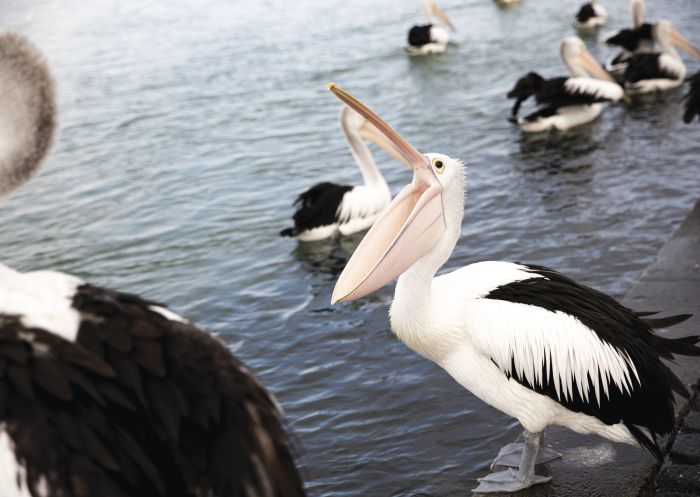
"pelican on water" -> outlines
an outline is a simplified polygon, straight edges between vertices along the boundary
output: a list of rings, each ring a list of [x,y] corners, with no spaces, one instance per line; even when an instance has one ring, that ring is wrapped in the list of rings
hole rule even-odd
[[[445,28],[436,25],[438,19],[451,30],[455,31],[454,26],[446,15],[433,0],[421,0],[423,10],[428,21],[427,25],[416,25],[411,28],[408,33],[408,45],[407,50],[412,55],[421,55],[442,53],[446,50],[449,39],[449,33]]]
[[[19,273],[0,263],[0,494],[10,497],[234,496],[301,497],[305,495],[275,400],[249,370],[219,340],[156,303],[138,296],[94,286],[70,275],[52,271]],[[0,47],[0,195],[12,191],[34,175],[51,144],[55,126],[55,102],[51,74],[37,50],[25,39],[15,34],[1,34]]]
[[[326,182],[319,183],[299,195],[295,201],[297,209],[293,216],[294,226],[281,231],[279,235],[294,237],[303,242],[325,239],[337,234],[348,235],[368,229],[391,200],[390,190],[365,141],[371,141],[398,160],[403,161],[402,157],[375,127],[352,109],[344,106],[340,115],[341,126],[351,152],[362,174],[364,184],[352,186]]]
[[[635,53],[628,59],[623,78],[625,92],[629,94],[640,94],[665,91],[682,85],[686,75],[686,67],[675,47],[679,47],[700,61],[700,50],[693,45],[673,27],[669,20],[659,20],[653,25],[652,30],[653,39],[660,48],[662,52],[648,53]]]
[[[591,0],[591,1],[581,6],[574,19],[574,27],[581,29],[589,29],[599,27],[606,24],[608,15],[606,9],[596,0]]]
[[[534,72],[529,73],[517,81],[506,97],[516,99],[512,112],[511,120],[519,125],[522,130],[528,132],[539,132],[556,129],[561,131],[590,122],[599,116],[603,109],[602,102],[620,100],[624,95],[623,90],[605,71],[586,49],[582,39],[573,36],[562,39],[560,50],[561,56],[571,76],[546,79]],[[521,118],[517,116],[521,103],[534,94],[538,107],[536,112]]]
[[[673,360],[673,354],[700,355],[696,335],[673,340],[655,334],[652,328],[669,326],[687,319],[688,315],[651,319],[623,306],[610,297],[545,267],[512,262],[481,262],[435,277],[436,272],[445,264],[460,237],[465,190],[464,167],[460,161],[438,153],[423,155],[374,113],[348,93],[331,83],[328,89],[367,118],[394,143],[414,169],[413,180],[396,197],[361,242],[339,278],[333,292],[332,303],[361,299],[399,277],[389,313],[392,331],[410,348],[439,365],[465,388],[490,405],[517,419],[525,429],[521,452],[500,453],[494,464],[519,467],[482,477],[477,492],[513,492],[552,479],[534,475],[535,463],[559,456],[552,451],[543,451],[543,430],[554,423],[582,433],[595,433],[614,441],[645,447],[659,459],[663,457],[656,437],[674,429],[674,391],[688,398],[690,392],[661,359]]]
[[[646,22],[646,12],[645,5],[643,0],[630,0],[629,7],[633,27],[619,30],[610,34],[606,37],[605,44],[612,46],[618,46],[620,51],[608,59],[605,66],[606,70],[617,80],[621,80],[629,59],[635,53],[648,53],[653,51],[654,47],[654,42],[652,34],[652,25]]]

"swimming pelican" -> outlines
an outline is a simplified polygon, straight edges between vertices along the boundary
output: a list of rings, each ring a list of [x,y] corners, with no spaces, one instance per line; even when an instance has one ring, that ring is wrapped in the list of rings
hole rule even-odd
[[[433,0],[421,0],[422,6],[425,14],[428,21],[428,25],[415,25],[409,30],[408,37],[408,45],[407,50],[412,55],[421,55],[442,53],[446,50],[449,39],[449,34],[447,30],[436,25],[437,18],[454,32],[455,30],[454,26],[446,15]]]
[[[606,295],[542,266],[494,261],[481,262],[435,277],[436,272],[448,259],[460,236],[465,191],[463,163],[442,154],[421,154],[384,121],[348,93],[331,83],[328,89],[369,120],[394,143],[414,169],[413,181],[397,195],[360,244],[337,281],[331,303],[358,300],[399,277],[389,313],[392,331],[413,350],[438,364],[463,386],[490,405],[515,418],[524,426],[524,442],[516,471],[510,469],[483,477],[477,492],[513,492],[551,479],[533,474],[546,425],[559,424],[581,433],[596,433],[611,440],[644,447],[660,459],[661,452],[656,437],[674,430],[673,391],[687,397],[690,393],[660,358],[671,360],[674,354],[700,355],[697,336],[671,339],[654,334],[652,328],[669,326],[687,319],[688,315],[651,319],[631,310]],[[512,453],[496,459],[495,464],[512,465]]]
[[[624,95],[623,90],[604,70],[586,49],[583,41],[576,37],[567,37],[562,40],[560,50],[562,58],[572,76],[545,79],[537,73],[531,72],[517,81],[513,89],[507,94],[507,98],[515,98],[511,120],[519,125],[522,130],[528,132],[539,132],[555,129],[562,131],[590,122],[599,116],[603,109],[602,102],[620,100]],[[539,106],[537,111],[523,118],[517,117],[521,103],[533,94]]]
[[[697,115],[699,122],[700,120],[700,70],[692,76],[688,78],[690,85],[689,91],[685,96],[685,109],[683,119],[686,124],[690,123]]]
[[[694,46],[674,28],[670,21],[660,20],[653,25],[652,32],[653,38],[662,51],[658,53],[636,53],[629,58],[623,77],[625,91],[629,94],[640,94],[665,91],[682,85],[686,75],[686,67],[675,47],[679,47],[700,61],[700,50]]]
[[[294,237],[303,242],[320,240],[334,236],[338,233],[348,235],[365,230],[371,226],[385,207],[389,204],[391,197],[389,188],[364,140],[373,142],[388,153],[399,160],[403,160],[390,143],[364,118],[348,107],[343,107],[340,116],[341,126],[351,152],[362,174],[364,184],[355,186],[341,185],[329,182],[318,183],[298,196],[295,202],[297,209],[293,216],[294,226],[281,231],[279,235]]]
[[[616,54],[610,57],[606,62],[605,69],[617,80],[621,80],[629,58],[635,53],[645,53],[652,52],[654,48],[654,42],[652,34],[652,25],[646,22],[646,12],[645,5],[643,0],[630,0],[629,5],[629,9],[632,21],[632,28],[627,28],[613,32],[607,36],[605,42],[607,45],[620,47],[620,51]]]
[[[599,27],[606,24],[608,15],[606,9],[596,0],[591,0],[591,1],[581,6],[574,19],[574,27],[581,29],[589,29]]]
[[[0,493],[7,497],[168,496],[190,497],[265,496],[303,497],[304,491],[281,420],[279,407],[263,386],[222,342],[156,303],[133,295],[94,286],[70,275],[51,271],[20,273],[0,264]],[[53,83],[47,67],[37,50],[25,39],[15,34],[1,34],[0,47],[0,193],[9,193],[33,176],[50,147],[55,128]]]

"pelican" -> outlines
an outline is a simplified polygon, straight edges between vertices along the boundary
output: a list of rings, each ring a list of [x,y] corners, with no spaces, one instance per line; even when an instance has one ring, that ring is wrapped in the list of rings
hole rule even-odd
[[[295,201],[297,209],[293,216],[294,226],[281,231],[280,236],[295,237],[302,242],[315,241],[331,237],[337,234],[348,235],[368,229],[391,200],[389,187],[376,164],[370,150],[364,141],[371,141],[394,157],[403,160],[390,143],[364,118],[348,107],[343,107],[340,116],[341,127],[351,152],[363,176],[364,184],[355,186],[344,185],[328,182],[319,183],[299,195]]]
[[[661,53],[636,53],[629,58],[623,77],[625,92],[629,94],[640,94],[665,91],[682,85],[686,75],[686,68],[675,46],[681,48],[700,61],[700,50],[694,46],[674,28],[669,20],[658,20],[652,28],[652,34],[656,43],[661,49]]]
[[[412,55],[421,55],[442,53],[446,50],[449,39],[449,34],[447,30],[441,27],[436,25],[438,19],[451,30],[455,31],[454,26],[446,15],[433,0],[421,0],[423,10],[428,21],[428,25],[415,25],[409,30],[408,37],[408,45],[407,50]]]
[[[52,271],[20,273],[0,263],[0,494],[13,497],[162,496],[196,497],[261,496],[301,497],[305,495],[275,400],[249,370],[219,340],[155,302],[134,295],[94,286],[70,275]],[[55,103],[51,75],[39,52],[26,39],[14,34],[1,34],[0,43],[0,193],[9,193],[34,175],[51,144],[55,126]]]
[[[524,427],[524,444],[499,456],[494,464],[511,466],[516,455],[518,471],[510,469],[481,478],[477,492],[513,492],[551,479],[534,474],[535,463],[543,460],[543,431],[549,424],[561,425],[581,433],[595,433],[614,441],[641,446],[662,459],[656,436],[672,432],[675,423],[673,391],[687,397],[690,392],[660,359],[673,359],[673,354],[700,355],[697,336],[670,339],[654,334],[652,328],[669,326],[687,319],[688,315],[651,319],[623,306],[610,297],[543,266],[493,261],[481,262],[435,277],[436,272],[448,259],[460,236],[465,191],[464,168],[460,161],[439,153],[421,154],[386,123],[346,91],[331,83],[328,88],[340,99],[360,112],[394,143],[414,169],[413,180],[396,197],[361,242],[338,279],[332,295],[332,303],[358,300],[398,278],[389,314],[392,331],[410,348],[440,366],[465,388],[490,405],[517,419]],[[544,453],[544,461],[558,455],[552,451]]]
[[[591,1],[581,6],[574,19],[574,27],[581,29],[588,29],[600,27],[606,24],[608,15],[606,9],[596,0],[591,0]]]
[[[562,131],[590,122],[599,116],[603,109],[602,102],[620,100],[624,95],[622,88],[610,77],[585,48],[583,41],[576,37],[567,37],[562,40],[560,48],[561,56],[571,75],[570,77],[561,77],[546,79],[532,71],[517,81],[513,89],[507,94],[507,98],[515,98],[511,120],[519,125],[524,132],[540,132],[555,129]],[[533,94],[539,106],[537,111],[523,118],[517,117],[521,103]]]
[[[607,45],[620,47],[620,51],[608,59],[605,66],[606,70],[617,80],[621,80],[630,57],[635,53],[645,53],[652,52],[654,48],[654,42],[652,34],[652,25],[646,22],[646,12],[645,5],[643,0],[630,0],[629,5],[629,9],[632,21],[632,28],[626,28],[612,33],[607,36],[605,42]]]
[[[683,117],[684,122],[688,124],[697,116],[700,122],[700,70],[692,76],[688,78],[690,85],[689,91],[685,96],[685,109]]]

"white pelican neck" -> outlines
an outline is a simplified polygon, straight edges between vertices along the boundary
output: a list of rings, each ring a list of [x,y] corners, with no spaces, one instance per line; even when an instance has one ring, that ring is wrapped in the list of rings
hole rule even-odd
[[[344,108],[341,114],[341,127],[348,143],[351,152],[361,172],[365,185],[371,188],[389,191],[388,185],[377,165],[369,148],[363,139],[355,122],[358,116],[350,109]]]

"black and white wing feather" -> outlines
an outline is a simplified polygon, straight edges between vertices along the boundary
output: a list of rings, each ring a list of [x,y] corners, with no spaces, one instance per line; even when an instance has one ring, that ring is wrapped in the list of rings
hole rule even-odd
[[[623,423],[640,444],[659,457],[661,453],[655,439],[656,434],[670,433],[674,425],[673,391],[687,397],[689,392],[682,383],[659,358],[671,359],[673,354],[700,355],[700,350],[694,344],[700,338],[667,339],[654,334],[652,326],[668,326],[687,319],[687,315],[657,320],[645,319],[608,296],[591,288],[581,285],[555,271],[539,266],[523,266],[533,277],[500,286],[478,300],[477,308],[480,333],[475,336],[476,346],[485,354],[509,377],[526,387],[551,398],[572,411],[593,416],[608,425]],[[514,326],[503,326],[503,322],[511,322]],[[641,428],[648,430],[649,436]]]
[[[346,193],[352,190],[353,186],[341,185],[330,182],[323,182],[315,185],[298,196],[294,203],[297,209],[293,216],[294,226],[281,231],[279,236],[295,236],[303,232],[319,227],[326,226],[338,223],[341,204]]]
[[[643,80],[664,79],[676,80],[685,76],[685,68],[684,64],[671,56],[661,53],[636,53],[628,60],[628,64],[624,74],[624,79],[625,83],[633,84]]]
[[[218,340],[153,303],[132,295],[80,284],[69,303],[80,319],[74,340],[32,324],[22,315],[0,312],[0,438],[9,437],[17,466],[16,482],[35,497],[107,497],[152,496],[213,497],[236,496],[295,497],[304,495],[302,483],[293,461],[290,445],[280,420],[279,410],[271,396],[240,361]]]

